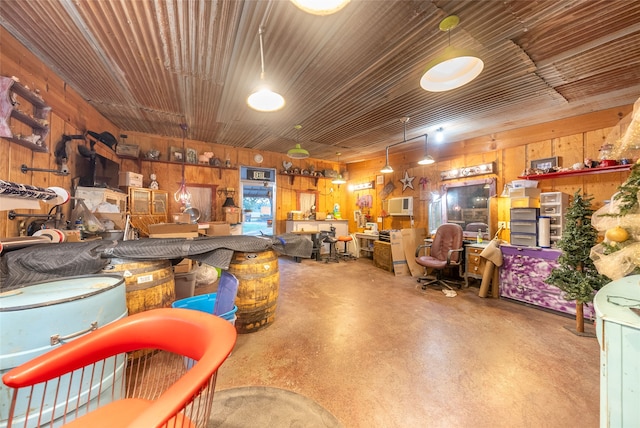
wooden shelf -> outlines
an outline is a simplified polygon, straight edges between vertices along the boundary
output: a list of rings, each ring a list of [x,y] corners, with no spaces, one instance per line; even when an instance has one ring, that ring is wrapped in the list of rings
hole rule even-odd
[[[35,144],[30,141],[24,139],[13,137],[2,137],[7,140],[25,147],[30,149],[35,152],[41,152],[46,153],[49,151],[47,146],[45,145],[39,145]]]
[[[309,178],[314,180],[314,186],[316,186],[317,188],[318,179],[322,178],[326,179],[327,177],[322,176],[318,176],[307,174],[302,174],[286,173],[280,172],[279,175],[289,177],[289,182],[292,186],[295,180],[295,177],[302,177]]]
[[[559,172],[542,174],[537,174],[517,177],[520,179],[535,180],[542,180],[558,178],[562,178],[570,176],[588,175],[606,173],[620,172],[630,170],[631,164],[625,165],[617,165],[606,167],[587,168],[580,170],[563,171]]]
[[[187,162],[183,164],[187,167],[199,167],[210,168],[219,170],[219,178],[222,179],[222,170],[239,170],[235,167],[217,166],[213,165],[196,163],[189,163]],[[183,162],[174,161],[158,160],[153,160],[140,157],[135,157],[127,156],[123,155],[118,158],[125,159],[129,159],[138,161],[140,163],[144,161],[152,163],[160,163],[169,164],[182,165]]]
[[[40,95],[27,88],[10,78],[4,77],[0,77],[0,86],[2,90],[0,94],[0,101],[4,115],[0,119],[0,135],[12,142],[23,146],[37,152],[49,152],[48,148],[44,142],[49,132],[48,119],[51,108],[45,102]],[[14,134],[9,125],[9,118],[25,125],[31,129],[31,136],[26,136],[19,133]],[[31,114],[17,109],[17,101],[15,97],[11,96],[13,94],[20,97],[23,109],[30,108]],[[37,144],[28,139],[36,136],[39,144]]]

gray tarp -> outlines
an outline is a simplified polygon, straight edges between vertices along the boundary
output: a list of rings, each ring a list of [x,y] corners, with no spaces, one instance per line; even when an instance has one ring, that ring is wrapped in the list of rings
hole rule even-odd
[[[312,241],[307,237],[294,234],[285,234],[276,236],[221,236],[190,239],[145,239],[130,241],[114,241],[100,240],[87,242],[38,245],[9,252],[0,257],[0,291],[6,291],[39,282],[65,277],[100,273],[112,258],[135,260],[179,260],[187,258],[227,270],[235,252],[258,252],[273,250],[283,255],[298,257],[309,258],[312,252]]]

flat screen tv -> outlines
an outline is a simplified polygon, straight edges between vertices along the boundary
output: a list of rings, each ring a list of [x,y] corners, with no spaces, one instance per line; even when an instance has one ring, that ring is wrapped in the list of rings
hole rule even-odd
[[[120,165],[116,162],[97,154],[90,157],[86,157],[78,155],[76,162],[79,179],[78,185],[85,187],[119,188],[118,187]]]

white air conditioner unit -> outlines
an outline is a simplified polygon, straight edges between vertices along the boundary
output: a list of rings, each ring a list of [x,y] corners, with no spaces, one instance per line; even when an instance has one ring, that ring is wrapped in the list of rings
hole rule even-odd
[[[413,197],[399,197],[389,199],[387,212],[392,216],[413,216]]]

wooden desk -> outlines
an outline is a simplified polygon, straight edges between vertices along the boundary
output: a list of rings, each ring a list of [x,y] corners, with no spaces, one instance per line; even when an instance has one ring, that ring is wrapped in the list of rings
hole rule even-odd
[[[479,256],[489,243],[489,241],[481,243],[465,243],[465,272],[464,276],[465,280],[465,287],[469,287],[469,278],[481,280],[483,276],[485,267],[485,259]]]

